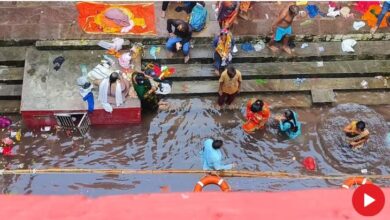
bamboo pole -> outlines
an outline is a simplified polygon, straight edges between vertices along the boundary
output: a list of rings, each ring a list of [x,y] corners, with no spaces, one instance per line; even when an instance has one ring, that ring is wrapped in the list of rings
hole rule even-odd
[[[284,179],[311,179],[342,180],[350,177],[361,176],[361,175],[340,174],[338,175],[310,175],[295,173],[265,171],[228,170],[224,171],[215,171],[193,170],[143,170],[121,169],[94,169],[72,168],[49,168],[47,169],[27,169],[5,170],[0,170],[0,175],[20,175],[43,174],[105,174],[128,175],[136,174],[140,175],[151,174],[201,174],[205,175],[210,173],[224,177],[236,177],[259,178]],[[390,179],[390,175],[364,175],[367,179]]]

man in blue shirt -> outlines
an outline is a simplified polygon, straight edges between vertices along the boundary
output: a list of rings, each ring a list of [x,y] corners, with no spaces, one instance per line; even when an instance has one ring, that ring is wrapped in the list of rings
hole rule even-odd
[[[232,169],[234,165],[233,164],[223,165],[221,161],[222,161],[222,154],[220,148],[221,148],[223,144],[222,140],[216,140],[208,139],[204,142],[204,146],[202,151],[201,154],[203,162],[203,170],[225,170]]]

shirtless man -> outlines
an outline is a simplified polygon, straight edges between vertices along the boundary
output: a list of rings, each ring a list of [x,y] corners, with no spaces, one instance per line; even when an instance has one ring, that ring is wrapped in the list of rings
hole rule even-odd
[[[365,123],[362,121],[353,121],[343,129],[347,137],[349,144],[351,148],[358,148],[363,147],[366,142],[367,142],[369,137],[369,132],[367,128],[366,130]]]
[[[294,18],[299,14],[299,10],[298,6],[294,5],[289,5],[289,6],[283,9],[280,13],[276,21],[272,26],[271,33],[273,34],[271,40],[268,44],[268,46],[273,52],[277,52],[279,48],[274,45],[275,41],[281,41],[283,38],[283,44],[282,48],[286,53],[291,54],[291,50],[288,45],[289,39],[292,33],[292,29],[291,25],[293,21]]]

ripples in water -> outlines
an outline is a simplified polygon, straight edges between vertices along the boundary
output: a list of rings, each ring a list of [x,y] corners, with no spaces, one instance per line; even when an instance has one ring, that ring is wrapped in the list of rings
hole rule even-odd
[[[303,124],[302,136],[294,140],[288,140],[278,132],[276,123],[271,120],[265,130],[249,135],[244,132],[241,127],[244,120],[245,107],[243,103],[239,110],[218,110],[214,108],[215,100],[204,98],[194,98],[185,100],[176,99],[170,100],[175,110],[155,114],[143,115],[143,123],[139,125],[124,126],[92,127],[84,139],[77,139],[67,136],[63,132],[53,133],[44,139],[41,133],[25,132],[22,141],[15,148],[19,156],[12,158],[0,158],[0,165],[13,169],[22,168],[44,168],[59,167],[130,169],[201,169],[201,161],[199,153],[206,138],[218,138],[224,140],[223,152],[227,163],[234,162],[238,164],[237,169],[259,171],[279,171],[295,173],[306,173],[300,162],[307,156],[312,156],[317,159],[318,170],[314,173],[319,175],[347,173],[356,174],[363,168],[368,169],[370,173],[389,174],[390,166],[387,160],[389,153],[383,144],[388,128],[382,115],[367,107],[353,104],[341,105],[331,109],[327,108],[296,109]],[[0,181],[1,192],[16,191],[24,193],[45,193],[45,187],[48,192],[73,193],[77,192],[92,195],[122,192],[154,192],[159,190],[158,185],[169,185],[172,191],[191,191],[194,183],[201,175],[192,175],[186,179],[183,175],[139,175],[135,178],[130,175],[113,176],[101,175],[26,175],[22,176],[8,176]],[[318,180],[274,180],[239,178],[228,178],[234,190],[257,190],[268,191],[322,187],[337,187],[341,182]],[[342,129],[353,118],[360,118],[366,121],[371,134],[369,145],[357,152],[345,147]],[[272,109],[273,114],[283,110]]]

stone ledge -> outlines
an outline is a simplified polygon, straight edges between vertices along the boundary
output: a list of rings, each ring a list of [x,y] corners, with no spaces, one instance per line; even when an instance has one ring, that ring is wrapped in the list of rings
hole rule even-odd
[[[39,49],[71,49],[75,48],[80,49],[93,49],[98,48],[97,43],[101,40],[93,40],[76,39],[72,40],[53,40],[21,41],[0,41],[0,46],[5,46],[9,45],[18,46],[24,46],[28,44],[34,44]],[[358,34],[336,35],[295,35],[294,37],[296,42],[336,42],[341,41],[345,39],[354,39],[358,41],[390,41],[390,33],[377,33],[375,34]],[[130,42],[140,42],[146,45],[166,44],[165,43],[168,37],[164,36],[153,37],[144,37],[126,38],[124,46],[128,46]],[[260,40],[265,40],[267,36],[261,35],[242,35],[238,36],[234,36],[237,43]],[[193,37],[193,44],[206,44],[212,42],[214,36],[209,36],[207,37]],[[110,41],[112,38],[107,37],[107,39],[101,39],[104,40]]]

